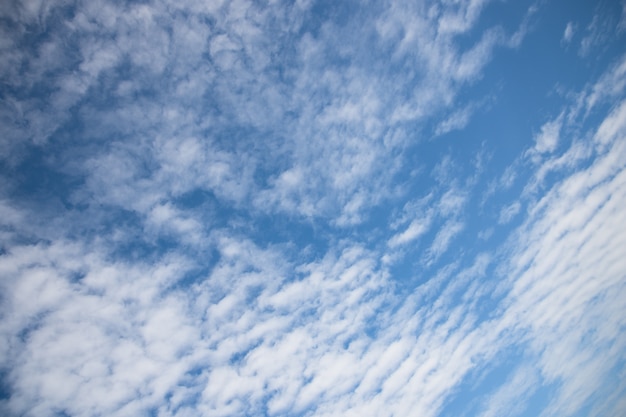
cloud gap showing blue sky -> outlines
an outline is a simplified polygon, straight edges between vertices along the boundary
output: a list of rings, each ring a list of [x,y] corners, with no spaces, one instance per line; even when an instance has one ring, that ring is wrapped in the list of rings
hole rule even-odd
[[[0,4],[0,414],[10,416],[614,416],[626,413],[626,78],[626,3],[618,0],[580,1],[441,0],[360,2],[211,0],[195,1],[30,0]]]

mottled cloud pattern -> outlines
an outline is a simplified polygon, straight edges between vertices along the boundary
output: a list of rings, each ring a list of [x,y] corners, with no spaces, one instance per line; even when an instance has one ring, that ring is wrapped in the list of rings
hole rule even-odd
[[[614,416],[626,413],[626,211],[626,58],[623,4],[615,1],[566,9],[555,2],[428,1],[358,2],[298,1],[53,1],[5,2],[0,11],[0,415],[13,416]]]

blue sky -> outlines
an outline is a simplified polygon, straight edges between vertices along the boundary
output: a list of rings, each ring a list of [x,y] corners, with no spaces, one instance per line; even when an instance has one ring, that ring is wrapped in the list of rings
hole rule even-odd
[[[0,415],[13,416],[614,416],[626,414],[626,21],[624,1],[425,0],[421,1],[114,1],[28,0],[0,4]]]

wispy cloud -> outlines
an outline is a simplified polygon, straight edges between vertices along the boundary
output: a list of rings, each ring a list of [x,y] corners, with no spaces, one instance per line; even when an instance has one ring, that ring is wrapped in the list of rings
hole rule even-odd
[[[513,372],[513,376],[500,387],[489,399],[480,415],[484,417],[507,416],[514,416],[519,415],[524,411],[527,404],[524,400],[537,390],[540,385],[540,379],[536,371],[529,366],[521,366]]]
[[[586,110],[589,111],[604,97],[609,96],[618,96],[624,89],[626,87],[624,74],[626,73],[626,57],[622,57],[614,66],[612,70],[603,75],[599,81],[593,85],[591,93],[586,98]]]
[[[563,118],[563,113],[555,119],[543,125],[539,133],[535,137],[536,144],[534,149],[539,153],[553,152],[558,145]]]
[[[464,224],[456,220],[450,220],[443,225],[443,226],[437,233],[433,242],[427,252],[426,258],[426,262],[430,264],[448,250],[452,240],[455,236],[463,230]]]
[[[395,235],[390,239],[388,243],[390,247],[394,247],[408,243],[418,238],[422,235],[429,229],[431,220],[428,218],[423,219],[416,219],[411,222],[406,229],[399,233]]]
[[[465,107],[459,110],[458,110],[453,113],[447,118],[438,124],[435,130],[435,135],[442,135],[446,133],[464,128],[468,123],[471,117],[473,109],[470,107]]]
[[[505,224],[511,221],[520,211],[521,207],[521,203],[516,201],[507,206],[503,207],[500,213],[498,223]]]
[[[613,34],[621,30],[620,22],[622,17],[623,6],[617,3],[611,4],[600,4],[596,5],[592,19],[585,29],[584,34],[580,42],[579,53],[580,57],[587,57],[591,52],[593,48],[602,48],[610,41]]]
[[[562,42],[568,44],[571,42],[576,31],[576,25],[572,22],[568,22],[565,28],[562,38]]]

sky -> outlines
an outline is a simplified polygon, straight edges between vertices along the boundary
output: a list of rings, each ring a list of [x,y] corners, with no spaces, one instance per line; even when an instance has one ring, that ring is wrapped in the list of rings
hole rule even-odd
[[[395,0],[391,1],[267,0],[12,0],[0,2],[0,414],[7,417],[180,416],[390,416],[403,417],[626,416],[626,2],[617,0]]]

